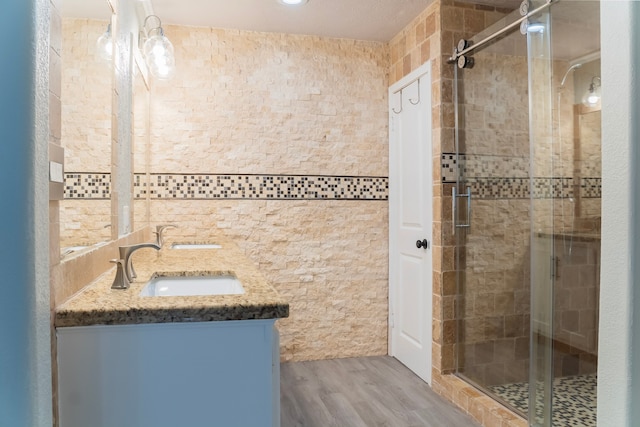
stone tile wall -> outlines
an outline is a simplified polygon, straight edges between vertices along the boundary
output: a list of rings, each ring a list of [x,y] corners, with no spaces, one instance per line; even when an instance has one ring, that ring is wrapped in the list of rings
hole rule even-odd
[[[296,200],[154,200],[150,202],[153,221],[157,223],[178,223],[180,228],[166,231],[167,239],[175,241],[215,241],[217,235],[222,234],[233,239],[262,272],[266,278],[290,303],[290,317],[278,321],[281,337],[281,354],[284,361],[387,354],[388,270],[386,259],[388,255],[388,218],[386,201]]]
[[[60,45],[62,58],[60,72],[61,90],[60,127],[61,139],[65,152],[65,166],[66,178],[65,199],[86,196],[108,199],[110,195],[111,152],[112,102],[110,64],[98,58],[95,51],[97,38],[107,29],[107,21],[65,18],[60,21],[61,40]],[[103,228],[111,223],[111,206],[109,201],[65,200],[60,203],[60,247],[91,244],[111,238],[111,228]]]
[[[570,234],[557,234],[553,241],[558,270],[554,283],[554,322],[553,326],[554,338],[554,368],[556,377],[589,374],[594,374],[597,370],[597,356],[600,278],[600,238],[586,238],[579,235],[574,236]]]
[[[302,360],[387,354],[388,278],[388,208],[386,193],[388,170],[387,90],[388,46],[381,43],[206,28],[167,26],[165,30],[176,50],[177,76],[169,82],[152,82],[152,131],[150,169],[153,180],[150,211],[152,223],[179,223],[181,228],[167,232],[169,238],[207,240],[221,233],[234,239],[291,305],[289,318],[280,321],[282,360]],[[360,195],[362,189],[363,200],[340,200],[342,194]],[[284,196],[304,191],[303,199]],[[314,180],[313,189],[306,182]]]
[[[381,43],[291,35],[204,28],[167,26],[166,31],[174,45],[178,67],[176,77],[168,82],[155,81],[152,94],[152,116],[151,173],[321,174],[325,175],[388,176],[387,86],[388,47]]]
[[[99,59],[95,53],[97,39],[106,31],[108,21],[65,18],[62,21],[62,96],[63,100],[61,113],[62,119],[62,139],[66,154],[65,171],[70,172],[111,172],[111,81],[110,64]]]

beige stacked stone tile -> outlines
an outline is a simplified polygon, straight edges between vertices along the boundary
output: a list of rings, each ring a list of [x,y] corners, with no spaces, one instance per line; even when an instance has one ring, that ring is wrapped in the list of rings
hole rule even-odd
[[[190,27],[167,26],[166,31],[174,45],[178,67],[176,77],[168,82],[154,81],[152,111],[151,173],[217,173],[312,174],[366,176],[388,176],[387,86],[388,47],[381,43],[292,35]]]
[[[61,221],[59,226],[60,234],[59,246],[62,248],[70,246],[83,245],[92,245],[99,242],[111,240],[111,217],[110,213],[111,207],[111,200],[83,200],[67,199],[60,202],[60,213]]]
[[[387,202],[333,201],[191,201],[153,200],[151,204],[153,219],[159,223],[175,222],[180,225],[180,229],[168,230],[167,236],[175,241],[186,240],[216,241],[216,236],[222,234],[236,243],[257,266],[267,280],[290,304],[290,318],[278,321],[281,335],[282,360],[301,360],[386,354],[387,345],[388,282]]]
[[[106,31],[108,21],[64,18],[60,22],[59,31],[61,32],[60,51],[62,58],[59,71],[62,101],[58,113],[61,124],[61,143],[65,150],[65,172],[111,172],[111,128],[112,124],[111,111],[111,92],[112,76],[109,63],[99,60],[95,52],[96,40]],[[111,206],[109,200],[95,200],[89,201],[65,200],[60,203],[60,246],[69,246],[91,244],[111,238],[111,229],[103,228],[111,223]]]
[[[99,60],[95,52],[97,38],[106,31],[108,21],[64,18],[62,22],[62,112],[62,144],[66,152],[66,172],[111,172],[111,87],[112,77],[109,63]]]
[[[153,81],[152,108],[151,173],[270,174],[388,176],[388,132],[387,128],[388,46],[382,43],[218,29],[168,26],[165,31],[174,44],[178,68],[176,77],[168,82]],[[279,321],[283,360],[301,360],[387,354],[388,277],[388,205],[386,201],[304,200],[300,201],[223,200],[151,200],[152,223],[178,223],[181,228],[169,232],[186,239],[214,239],[219,232],[235,240],[290,305],[290,318]]]

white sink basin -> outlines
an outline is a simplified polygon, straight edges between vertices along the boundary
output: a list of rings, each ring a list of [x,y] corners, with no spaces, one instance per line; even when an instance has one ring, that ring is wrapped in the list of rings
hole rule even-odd
[[[225,295],[242,294],[245,292],[240,282],[236,277],[228,275],[210,275],[206,276],[164,276],[152,278],[145,286],[139,295],[143,297],[164,296],[190,296],[213,295]]]
[[[171,245],[171,249],[217,249],[221,248],[221,245],[217,244],[195,244],[187,243],[183,244],[177,243],[175,243]]]

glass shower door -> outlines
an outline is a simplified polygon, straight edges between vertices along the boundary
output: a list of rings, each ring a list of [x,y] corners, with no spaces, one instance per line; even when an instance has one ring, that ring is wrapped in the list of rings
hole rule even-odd
[[[449,155],[457,164],[458,175],[451,195],[457,251],[458,315],[457,374],[526,417],[532,426],[595,426],[600,240],[600,174],[599,37],[599,7],[597,2],[558,2],[548,5],[544,0],[530,2],[529,11],[542,6],[538,14],[529,17],[520,30],[500,31],[521,17],[518,10],[469,41],[478,43],[497,31],[499,35],[472,53],[473,66],[455,70],[456,152]]]
[[[532,217],[532,353],[530,395],[530,406],[537,408],[529,414],[530,425],[539,426],[563,426],[567,425],[596,426],[597,321],[599,300],[601,143],[600,138],[600,104],[598,99],[600,86],[599,41],[599,3],[591,1],[572,2],[562,1],[554,4],[534,20],[539,30],[528,33],[531,133]]]
[[[529,391],[531,296],[530,284],[531,230],[529,115],[527,37],[515,28],[473,54],[473,68],[456,69],[457,154],[458,177],[451,200],[454,206],[459,306],[457,371],[459,375],[525,415],[529,404]],[[473,43],[520,17],[517,11],[469,41]]]

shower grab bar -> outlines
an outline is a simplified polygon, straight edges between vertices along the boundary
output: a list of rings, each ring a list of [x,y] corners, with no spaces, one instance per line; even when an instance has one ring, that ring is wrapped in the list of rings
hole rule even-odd
[[[456,186],[452,188],[452,231],[455,236],[456,228],[466,228],[470,230],[471,222],[471,187],[467,186],[465,194],[457,194]],[[456,224],[457,200],[460,197],[467,197],[467,224]]]

